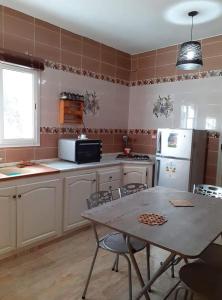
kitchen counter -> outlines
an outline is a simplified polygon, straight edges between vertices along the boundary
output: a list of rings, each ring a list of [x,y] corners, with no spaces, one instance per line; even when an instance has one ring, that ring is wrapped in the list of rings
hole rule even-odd
[[[67,161],[60,160],[52,161],[44,163],[45,166],[56,169],[62,171],[81,170],[98,168],[103,167],[107,167],[121,165],[125,163],[129,164],[146,165],[152,165],[154,164],[154,160],[150,161],[142,161],[132,160],[116,159],[113,157],[105,157],[99,162],[90,163],[84,164],[78,164]]]
[[[35,164],[31,166],[22,167],[24,168],[19,168],[15,166],[8,166],[0,168],[0,181],[10,180],[15,179],[27,177],[30,177],[38,175],[46,175],[60,172],[60,170],[54,168],[46,165],[39,164]],[[1,168],[2,170],[3,173],[1,173]]]

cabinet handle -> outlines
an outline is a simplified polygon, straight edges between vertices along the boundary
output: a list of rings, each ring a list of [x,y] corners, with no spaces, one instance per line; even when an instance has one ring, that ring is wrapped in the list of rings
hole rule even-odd
[[[12,198],[15,199],[16,199],[16,195],[13,195]]]
[[[109,186],[110,191],[112,188],[112,186]]]
[[[109,179],[112,179],[112,176],[110,176]]]
[[[92,182],[95,183],[96,181],[96,179],[93,179]]]
[[[20,195],[19,193],[18,198],[21,198],[21,194]]]
[[[127,175],[127,173],[123,173],[123,175]]]

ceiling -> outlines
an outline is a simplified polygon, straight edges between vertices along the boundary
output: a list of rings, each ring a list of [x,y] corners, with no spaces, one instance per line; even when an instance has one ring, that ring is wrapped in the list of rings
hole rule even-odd
[[[61,27],[73,32],[93,39],[126,52],[133,54],[164,47],[189,40],[190,36],[190,25],[191,21],[187,14],[190,10],[197,10],[201,13],[194,20],[194,39],[200,39],[206,37],[222,34],[222,0],[130,0],[27,0],[0,0],[0,4],[13,8]]]

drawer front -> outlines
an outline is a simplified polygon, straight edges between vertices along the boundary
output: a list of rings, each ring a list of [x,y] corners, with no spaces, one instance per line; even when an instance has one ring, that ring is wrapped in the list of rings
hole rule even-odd
[[[99,185],[99,189],[100,191],[104,191],[105,189],[105,191],[114,190],[120,187],[121,186],[121,182],[120,180],[116,180],[114,181],[103,183]]]
[[[99,176],[99,181],[100,185],[102,183],[113,181],[120,180],[121,178],[121,170],[119,169],[115,169],[117,170],[113,170],[101,172],[99,172],[98,178]]]

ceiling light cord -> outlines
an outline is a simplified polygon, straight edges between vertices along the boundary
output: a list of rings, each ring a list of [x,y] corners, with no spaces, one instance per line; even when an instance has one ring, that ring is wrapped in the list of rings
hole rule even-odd
[[[191,41],[193,41],[193,17],[195,16],[192,16],[192,20],[191,31]]]

